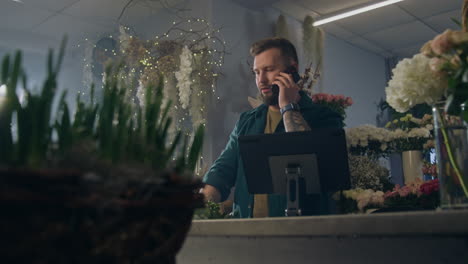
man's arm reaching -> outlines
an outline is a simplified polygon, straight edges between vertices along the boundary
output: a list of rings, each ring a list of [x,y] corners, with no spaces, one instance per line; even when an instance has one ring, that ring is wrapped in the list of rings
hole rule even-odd
[[[204,188],[200,191],[204,194],[205,198],[205,201],[211,201],[216,203],[220,203],[221,201],[221,195],[219,191],[213,186],[208,184],[206,184]]]

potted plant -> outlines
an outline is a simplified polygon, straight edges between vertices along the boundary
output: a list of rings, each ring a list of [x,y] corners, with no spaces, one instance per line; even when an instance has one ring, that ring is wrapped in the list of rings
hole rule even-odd
[[[163,105],[162,80],[157,86],[146,86],[145,108],[141,109],[126,100],[126,86],[120,77],[120,66],[107,67],[103,102],[94,102],[93,91],[88,105],[78,96],[73,117],[64,92],[59,99],[57,94],[57,78],[64,56],[64,43],[57,58],[50,52],[47,61],[47,76],[39,93],[33,93],[27,86],[27,77],[21,65],[21,52],[17,52],[13,59],[8,55],[2,60],[0,82],[7,91],[0,104],[0,201],[2,212],[0,219],[2,262],[13,263],[175,263],[175,256],[180,248],[189,229],[194,210],[203,206],[203,196],[196,191],[202,186],[200,181],[191,177],[202,147],[203,135],[203,125],[194,133],[193,142],[179,132],[169,141],[168,129],[172,121],[167,115],[170,103]],[[16,94],[20,82],[25,96],[24,102]],[[53,101],[57,99],[59,103],[57,116],[52,114]]]

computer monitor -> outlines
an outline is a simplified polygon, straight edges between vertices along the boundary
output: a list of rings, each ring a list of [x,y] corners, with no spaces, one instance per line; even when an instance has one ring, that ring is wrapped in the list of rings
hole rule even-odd
[[[329,193],[350,188],[350,181],[345,133],[344,129],[332,128],[318,128],[310,131],[252,135],[239,136],[239,146],[249,193],[254,194],[286,194],[286,185],[285,171],[289,165],[300,164],[304,180],[305,189],[307,194],[320,194]]]

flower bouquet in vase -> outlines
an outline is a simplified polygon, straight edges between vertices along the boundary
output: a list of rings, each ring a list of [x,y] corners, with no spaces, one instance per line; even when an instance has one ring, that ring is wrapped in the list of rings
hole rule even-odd
[[[407,114],[407,115],[387,123],[386,128],[390,129],[392,134],[393,139],[391,143],[393,152],[402,153],[402,161],[404,178],[404,182],[411,182],[418,178],[419,179],[423,179],[423,175],[421,170],[423,165],[423,156],[422,151],[426,142],[432,138],[431,131],[433,130],[433,126],[425,121],[423,120],[430,120],[429,115],[426,115],[421,119],[413,117],[411,114]]]
[[[463,2],[462,21],[462,30],[458,31],[447,30],[424,45],[421,49],[421,53],[416,55],[411,59],[406,59],[400,62],[393,71],[393,77],[386,89],[388,103],[398,111],[402,112],[419,103],[426,103],[433,106],[433,110],[436,146],[440,185],[441,203],[441,208],[468,208],[468,134],[467,130],[468,114],[468,58],[468,0]]]
[[[326,106],[338,113],[343,117],[343,121],[346,117],[346,108],[347,108],[353,104],[353,100],[349,97],[345,97],[344,95],[335,95],[323,93],[317,93],[312,95],[312,101],[317,104],[321,104]]]

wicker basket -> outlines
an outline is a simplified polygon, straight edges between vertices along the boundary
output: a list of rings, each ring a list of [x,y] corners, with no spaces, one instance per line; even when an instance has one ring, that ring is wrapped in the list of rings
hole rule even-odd
[[[190,227],[194,209],[203,206],[203,197],[195,192],[201,185],[200,181],[188,183],[178,183],[169,180],[162,184],[140,184],[136,182],[128,182],[118,190],[91,180],[76,171],[48,171],[0,170],[0,246],[2,263],[164,263],[175,263],[175,256],[182,246],[186,235]]]

